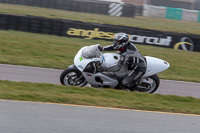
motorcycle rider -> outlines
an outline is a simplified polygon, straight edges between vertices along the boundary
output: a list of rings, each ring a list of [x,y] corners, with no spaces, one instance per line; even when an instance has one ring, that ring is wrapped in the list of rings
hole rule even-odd
[[[132,71],[121,81],[121,85],[125,87],[124,89],[129,90],[134,90],[132,89],[140,84],[140,79],[144,74],[146,71],[146,62],[144,58],[140,53],[139,51],[133,43],[129,42],[129,36],[125,33],[118,33],[114,36],[113,41],[113,45],[105,46],[103,47],[99,46],[100,51],[113,51],[118,50],[120,55],[120,59],[119,62],[111,66],[101,66],[101,65],[97,67],[98,71],[102,72],[106,71],[107,72],[116,72],[120,70],[122,65],[125,63],[128,65],[128,69]]]

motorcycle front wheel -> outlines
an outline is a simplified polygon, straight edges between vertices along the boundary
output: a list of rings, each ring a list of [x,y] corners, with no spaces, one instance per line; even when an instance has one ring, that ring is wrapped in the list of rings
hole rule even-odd
[[[60,78],[60,82],[62,85],[71,86],[77,86],[82,87],[86,85],[87,83],[87,82],[82,74],[77,68],[73,67],[70,67],[66,69],[61,73]]]
[[[160,83],[160,79],[159,79],[158,75],[155,74],[155,75],[149,77],[142,80],[141,84],[138,86],[137,86],[135,90],[140,92],[153,93],[158,89]]]

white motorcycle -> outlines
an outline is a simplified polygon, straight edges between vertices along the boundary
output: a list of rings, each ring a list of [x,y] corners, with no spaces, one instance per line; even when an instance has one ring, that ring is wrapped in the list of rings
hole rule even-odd
[[[118,62],[120,58],[120,55],[116,53],[103,53],[98,49],[98,45],[93,45],[89,46],[86,46],[80,49],[76,55],[74,59],[74,65],[69,66],[69,67],[62,72],[60,76],[60,80],[61,84],[68,86],[70,85],[82,87],[88,84],[93,87],[98,88],[111,88],[120,89],[124,88],[120,83],[124,77],[126,77],[130,72],[127,65],[123,64],[121,68],[118,72],[98,72],[97,67],[99,65],[105,66],[109,66],[114,64]],[[157,74],[169,68],[170,64],[167,62],[161,59],[153,57],[147,56],[145,56],[145,58],[147,65],[146,73],[142,76],[140,83],[136,88],[133,88],[134,91],[144,92],[151,93],[155,92],[159,86],[160,82],[160,80]]]

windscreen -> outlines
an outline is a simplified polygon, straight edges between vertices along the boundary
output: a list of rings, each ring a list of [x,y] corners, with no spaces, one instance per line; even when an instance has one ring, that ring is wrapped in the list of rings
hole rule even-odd
[[[98,48],[98,45],[91,45],[93,46],[89,46],[82,51],[82,57],[88,59],[96,58],[100,58],[102,54]]]

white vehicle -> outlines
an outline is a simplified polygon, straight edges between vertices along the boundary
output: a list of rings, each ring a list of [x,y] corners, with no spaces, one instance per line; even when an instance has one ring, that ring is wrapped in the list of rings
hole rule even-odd
[[[90,46],[86,46],[80,49],[76,55],[74,59],[74,65],[69,66],[67,69],[62,72],[60,76],[60,80],[61,84],[68,86],[70,85],[82,87],[88,84],[93,87],[98,88],[109,88],[122,89],[123,87],[120,83],[122,79],[128,75],[129,73],[128,66],[124,63],[121,68],[118,72],[98,72],[97,70],[97,66],[100,65],[107,66],[112,65],[118,62],[120,58],[120,55],[116,53],[103,53],[98,49],[98,45],[92,45]],[[161,59],[153,57],[148,56],[144,56],[147,64],[147,68],[146,73],[142,76],[141,80],[140,85],[133,89],[135,91],[151,93],[155,92],[159,86],[160,82],[159,78],[157,74],[169,68],[169,63]]]

